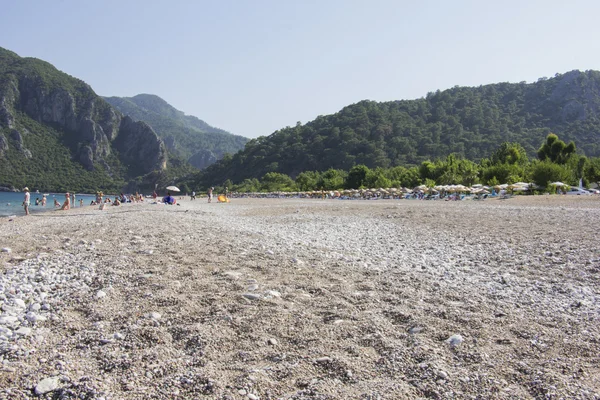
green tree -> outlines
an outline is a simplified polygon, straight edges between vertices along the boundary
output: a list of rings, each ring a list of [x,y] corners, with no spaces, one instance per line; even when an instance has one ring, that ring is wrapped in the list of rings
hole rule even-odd
[[[518,143],[503,142],[499,147],[491,156],[491,162],[494,164],[517,164],[522,165],[526,164],[528,160],[526,152],[522,145]]]
[[[317,190],[320,178],[320,173],[316,171],[306,171],[299,174],[296,178],[295,182],[297,186],[300,191],[306,191]]]
[[[541,161],[548,160],[556,163],[563,164],[566,162],[569,156],[575,153],[576,148],[574,142],[570,142],[568,145],[563,141],[559,139],[557,135],[551,133],[547,137],[545,141],[537,152],[538,157]]]
[[[365,186],[367,178],[371,172],[369,168],[363,164],[355,166],[351,168],[346,179],[345,184],[346,189],[358,189]]]
[[[549,183],[557,181],[563,182],[568,181],[571,176],[570,171],[562,165],[554,163],[548,160],[543,160],[545,161],[540,161],[534,164],[531,175],[533,182],[540,186],[547,186]]]
[[[269,172],[262,177],[261,184],[261,189],[266,192],[285,191],[292,191],[296,189],[294,181],[287,175],[285,174],[274,172]]]

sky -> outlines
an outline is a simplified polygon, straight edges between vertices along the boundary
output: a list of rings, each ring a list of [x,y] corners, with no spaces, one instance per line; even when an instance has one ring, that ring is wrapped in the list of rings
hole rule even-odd
[[[600,23],[600,2],[579,0],[462,1],[346,0],[264,0],[176,1],[132,0],[122,1],[40,0],[18,1],[3,0],[0,45],[24,57],[36,57],[52,63],[57,68],[90,84],[97,94],[104,96],[133,96],[140,93],[156,94],[186,114],[194,115],[212,125],[246,137],[266,136],[283,127],[311,121],[320,115],[335,113],[345,106],[364,100],[384,101],[420,98],[431,92],[457,86],[477,86],[490,83],[532,81],[572,70],[600,69]]]

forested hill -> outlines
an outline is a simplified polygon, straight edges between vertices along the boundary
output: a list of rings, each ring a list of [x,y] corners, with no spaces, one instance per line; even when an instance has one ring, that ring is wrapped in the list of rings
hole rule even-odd
[[[104,99],[121,112],[137,121],[143,121],[150,125],[165,142],[170,151],[186,159],[197,168],[203,168],[213,163],[219,159],[226,153],[235,153],[243,148],[248,139],[214,127],[194,116],[187,115],[175,108],[158,96],[149,94],[140,94],[133,97],[105,97]]]
[[[230,179],[236,183],[248,178],[259,178],[269,172],[278,172],[294,176],[303,171],[322,171],[331,168],[347,170],[357,164],[364,164],[370,168],[415,165],[425,160],[438,158],[453,153],[475,160],[487,157],[503,142],[519,142],[532,157],[549,132],[554,132],[567,141],[573,140],[589,156],[600,156],[600,71],[572,71],[549,79],[543,78],[534,83],[501,83],[475,87],[459,87],[428,94],[422,99],[385,102],[364,101],[345,107],[336,114],[317,117],[314,121],[279,130],[267,137],[260,137],[247,143],[245,149],[214,164],[194,178],[197,184],[204,186]]]
[[[84,191],[89,193],[99,189],[117,191],[126,186],[137,188],[146,181],[147,186],[154,187],[155,180],[149,181],[144,176],[164,176],[164,182],[168,181],[170,171],[177,175],[189,169],[175,167],[169,158],[163,142],[147,124],[135,121],[123,115],[98,96],[88,84],[61,71],[45,61],[33,58],[23,58],[8,50],[0,48],[0,186],[11,188],[21,188],[25,186],[42,191]]]

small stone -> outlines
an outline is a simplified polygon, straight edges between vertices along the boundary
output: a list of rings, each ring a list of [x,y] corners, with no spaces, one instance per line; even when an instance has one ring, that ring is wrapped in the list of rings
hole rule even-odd
[[[462,336],[458,334],[455,334],[448,338],[447,341],[450,345],[450,346],[455,347],[461,344],[464,340]]]
[[[247,394],[248,399],[253,400],[259,400],[260,398],[260,397],[251,393]]]
[[[252,284],[248,286],[247,290],[252,291],[254,291],[258,289],[259,287],[259,285],[257,284]]]
[[[437,374],[438,378],[445,380],[449,379],[448,378],[448,374],[444,371],[438,371]]]
[[[329,357],[325,356],[326,357],[321,357],[316,359],[315,361],[320,364],[331,362],[333,360]]]
[[[147,317],[152,319],[157,320],[161,319],[161,314],[157,312],[151,312],[147,314]]]
[[[240,389],[239,391],[238,389],[238,394],[243,396],[247,394],[247,391],[244,389]]]
[[[35,394],[39,396],[46,394],[55,390],[59,387],[59,376],[54,376],[56,377],[52,377],[46,378],[39,382],[36,386],[34,390]]]
[[[274,252],[271,250],[267,250],[266,253],[270,255],[274,255]]]
[[[39,311],[41,309],[41,305],[38,303],[34,303],[30,305],[29,309],[32,311]]]
[[[1,252],[7,253],[11,253],[13,251],[9,248],[5,248],[7,247],[3,248],[2,247]]]
[[[281,297],[281,293],[277,291],[273,290],[268,290],[265,292],[265,296],[269,298],[273,297],[277,297],[277,298]]]
[[[415,334],[419,333],[424,329],[421,327],[411,327],[408,331],[409,334]]]
[[[274,346],[278,344],[277,340],[273,338],[269,338],[271,339],[268,339],[268,342],[269,344]]]
[[[114,339],[120,340],[122,340],[126,337],[124,335],[118,332],[117,332],[113,334]]]
[[[21,327],[14,332],[17,334],[23,336],[29,336],[31,333],[31,328],[25,327]]]
[[[251,300],[256,300],[260,299],[260,295],[255,293],[246,293],[242,295],[245,298]]]
[[[107,295],[107,293],[101,290],[99,290],[96,294],[96,298],[100,299],[106,297]]]
[[[26,308],[26,306],[25,302],[21,299],[17,299],[19,298],[15,299],[14,300],[15,305],[21,308]]]

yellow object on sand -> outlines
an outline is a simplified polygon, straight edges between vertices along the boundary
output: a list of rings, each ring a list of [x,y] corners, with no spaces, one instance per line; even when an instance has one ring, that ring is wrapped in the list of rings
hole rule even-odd
[[[219,203],[220,202],[224,202],[228,203],[231,201],[224,195],[219,195],[217,199]]]

